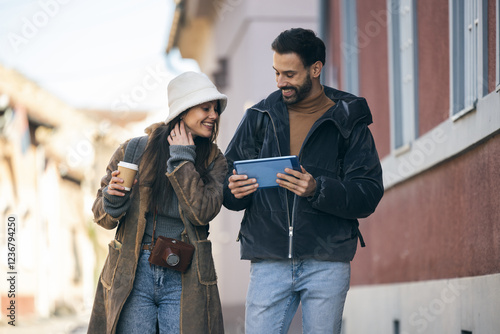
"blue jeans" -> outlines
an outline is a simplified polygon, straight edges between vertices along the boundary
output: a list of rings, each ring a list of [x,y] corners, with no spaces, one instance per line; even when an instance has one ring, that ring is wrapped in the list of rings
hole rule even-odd
[[[156,326],[157,320],[160,328],[160,333],[180,333],[180,303],[182,287],[181,277],[181,273],[177,271],[159,266],[151,265],[148,260],[150,254],[150,250],[142,250],[139,259],[133,288],[121,312],[117,327],[117,334],[135,334],[156,333]]]
[[[247,294],[245,324],[246,334],[277,333],[287,333],[300,302],[302,305],[302,313],[303,333],[340,333],[344,305],[350,281],[350,263],[319,261],[312,259],[298,260],[271,260],[253,261],[250,268],[250,280]]]

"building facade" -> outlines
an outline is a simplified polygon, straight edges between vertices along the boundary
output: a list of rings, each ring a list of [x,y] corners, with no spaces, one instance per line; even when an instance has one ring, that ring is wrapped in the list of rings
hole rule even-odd
[[[367,247],[359,250],[352,266],[352,287],[346,302],[344,333],[496,333],[500,327],[500,320],[497,315],[500,310],[500,195],[500,175],[498,171],[500,165],[499,22],[499,5],[497,0],[458,1],[396,0],[332,0],[323,2],[324,26],[323,34],[328,42],[329,55],[326,82],[367,98],[375,120],[370,127],[374,135],[384,171],[385,195],[374,214],[360,223]]]
[[[500,130],[499,0],[377,0],[255,1],[223,0],[206,2],[186,0],[178,2],[178,12],[171,34],[169,48],[178,47],[184,57],[196,59],[202,71],[210,75],[229,98],[227,111],[222,115],[219,144],[224,151],[246,108],[276,90],[270,44],[281,31],[298,26],[316,30],[327,45],[327,61],[321,78],[325,84],[367,98],[375,122],[370,127],[375,139],[384,172],[385,195],[374,214],[359,222],[367,247],[359,248],[352,265],[352,283],[345,307],[343,332],[347,334],[368,333],[496,333],[500,324],[500,246],[500,173]],[[239,260],[239,246],[235,241],[242,215],[224,209],[211,226],[215,257],[227,327],[242,332],[244,315],[242,311],[248,278],[248,263]],[[196,42],[202,35],[204,43]],[[203,33],[196,32],[202,26]]]
[[[143,113],[129,118],[126,112],[118,116],[112,112],[82,111],[68,105],[43,89],[35,83],[14,70],[0,65],[0,244],[4,259],[0,264],[0,271],[5,274],[0,283],[0,325],[12,330],[9,324],[23,327],[31,320],[58,316],[90,313],[98,277],[107,254],[107,244],[114,235],[114,231],[106,231],[93,223],[91,207],[109,158],[122,141],[131,135],[125,126],[132,120],[139,121],[147,116]]]

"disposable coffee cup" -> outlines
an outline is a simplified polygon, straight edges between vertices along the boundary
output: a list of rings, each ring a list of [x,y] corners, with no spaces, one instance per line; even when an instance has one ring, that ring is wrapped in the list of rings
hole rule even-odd
[[[135,179],[136,174],[138,170],[138,165],[122,161],[121,160],[118,164],[118,169],[121,173],[117,176],[124,180],[123,186],[124,186],[126,191],[130,191]]]

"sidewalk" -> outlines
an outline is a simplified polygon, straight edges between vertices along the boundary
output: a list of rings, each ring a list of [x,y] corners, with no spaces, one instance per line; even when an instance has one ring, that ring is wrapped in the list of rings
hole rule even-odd
[[[86,334],[89,316],[89,314],[83,314],[79,315],[76,315],[60,317],[54,317],[42,319],[32,319],[24,321],[22,320],[16,320],[16,326],[11,326],[4,323],[0,324],[0,333],[5,334]]]

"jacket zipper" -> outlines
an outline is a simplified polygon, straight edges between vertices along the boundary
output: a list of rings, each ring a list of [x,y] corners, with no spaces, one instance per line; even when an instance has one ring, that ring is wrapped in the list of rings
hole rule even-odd
[[[289,222],[289,247],[288,258],[290,259],[292,258],[293,242],[294,219],[295,213],[295,205],[296,195],[294,194],[292,206],[292,213],[291,222],[290,220],[288,206],[288,197],[287,200],[287,214],[289,218],[288,220]]]
[[[294,224],[295,210],[296,206],[295,204],[297,196],[296,194],[293,195],[292,212],[292,217],[288,219],[289,223],[289,251],[288,258],[290,259],[292,258],[293,242]],[[287,215],[289,215],[288,202],[288,197],[287,200]],[[299,161],[300,163],[302,150],[300,150],[299,155]]]
[[[295,208],[295,195],[294,194],[294,198],[292,210],[292,218],[290,218],[288,199],[288,197],[285,189],[285,200],[287,207],[287,211],[286,209],[287,214],[289,242],[288,254],[288,258],[292,259],[293,241],[293,219]],[[273,129],[274,135],[276,139],[278,151],[279,155],[282,156],[279,143],[275,125],[273,120],[272,118],[267,111],[262,110],[255,108],[254,109],[260,112],[264,112],[268,114],[271,122],[273,126]]]

